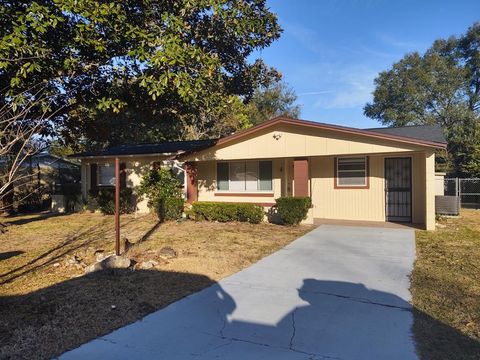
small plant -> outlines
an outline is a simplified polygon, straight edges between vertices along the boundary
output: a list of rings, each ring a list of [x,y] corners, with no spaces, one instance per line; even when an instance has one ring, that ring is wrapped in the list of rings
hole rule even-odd
[[[115,212],[115,189],[110,187],[107,188],[93,189],[89,191],[90,203],[100,210],[102,214],[109,215],[113,215]],[[125,188],[120,191],[120,214],[132,213],[135,209],[135,200],[133,194],[132,188]]]
[[[282,223],[286,225],[297,225],[303,220],[307,218],[308,211],[311,207],[311,198],[307,197],[282,197],[275,200],[278,213]]]
[[[166,220],[174,220],[178,219],[182,216],[184,203],[181,185],[180,181],[176,178],[170,169],[166,168],[152,169],[144,176],[138,188],[139,195],[145,195],[148,199],[148,205],[157,215],[160,221],[162,222]]]
[[[220,222],[236,221],[254,223],[259,223],[263,220],[264,212],[262,207],[258,205],[247,203],[240,203],[236,204],[217,202],[197,202],[192,205],[191,214],[197,220],[219,221]]]

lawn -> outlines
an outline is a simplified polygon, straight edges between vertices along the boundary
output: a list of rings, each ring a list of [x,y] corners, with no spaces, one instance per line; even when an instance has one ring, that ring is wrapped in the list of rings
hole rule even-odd
[[[0,236],[0,358],[50,358],[90,340],[141,318],[147,314],[214,283],[220,279],[244,268],[284,246],[299,236],[311,230],[313,226],[286,227],[264,223],[255,225],[245,223],[171,222],[159,225],[152,215],[122,215],[122,244],[125,238],[134,245],[130,247],[127,254],[139,264],[145,261],[154,260],[159,264],[148,270],[118,270],[114,273],[103,272],[85,276],[84,267],[94,262],[97,256],[113,253],[113,217],[96,214],[77,214],[53,216],[46,214],[2,218],[2,223],[8,223],[7,231]],[[178,257],[166,260],[160,257],[158,251],[165,246],[173,247]]]
[[[412,290],[415,320],[413,329],[419,354],[422,360],[465,359],[480,359],[480,210],[464,210],[459,218],[450,218],[440,219],[441,228],[434,232],[417,231],[417,258],[412,278]]]

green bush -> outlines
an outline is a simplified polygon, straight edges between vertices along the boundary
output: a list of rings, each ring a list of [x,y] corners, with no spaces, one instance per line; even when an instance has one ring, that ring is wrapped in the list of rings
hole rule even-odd
[[[217,221],[221,222],[236,221],[254,223],[259,223],[263,220],[264,214],[263,208],[258,205],[247,203],[240,203],[236,204],[232,203],[212,202],[194,202],[191,211],[195,219],[200,220]]]
[[[151,201],[151,205],[152,210],[156,213],[158,217],[161,222],[168,220],[175,220],[181,218],[183,212],[184,202],[182,198],[168,197],[170,198],[157,198]]]
[[[297,225],[303,220],[307,218],[308,211],[311,207],[311,198],[307,197],[282,197],[277,199],[276,200],[276,205],[279,217],[282,223],[286,225]]]
[[[115,189],[111,187],[105,188],[93,189],[89,191],[89,198],[94,201],[90,201],[91,204],[95,204],[95,207],[99,209],[103,214],[108,215],[113,215],[115,212]],[[135,198],[134,200],[133,192],[131,188],[125,188],[120,190],[120,213],[122,214],[131,213],[135,211]]]
[[[145,195],[148,199],[148,207],[157,214],[159,221],[172,220],[178,219],[182,216],[184,203],[181,183],[174,175],[170,169],[167,168],[151,169],[142,179],[141,183],[138,188],[139,195]]]

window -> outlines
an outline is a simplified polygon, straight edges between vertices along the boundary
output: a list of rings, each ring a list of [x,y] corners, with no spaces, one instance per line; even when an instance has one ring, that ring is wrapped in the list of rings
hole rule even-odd
[[[272,191],[272,161],[236,161],[234,162],[221,162],[217,163],[217,189],[220,191],[243,192]]]
[[[114,186],[115,184],[115,168],[114,166],[109,164],[104,164],[106,165],[99,165],[98,185],[103,186]]]
[[[338,187],[368,187],[367,157],[351,157],[349,158],[338,158],[336,162],[336,181],[335,185]]]

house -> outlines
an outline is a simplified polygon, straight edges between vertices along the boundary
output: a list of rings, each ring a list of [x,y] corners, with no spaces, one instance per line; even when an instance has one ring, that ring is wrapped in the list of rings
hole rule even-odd
[[[275,204],[275,199],[282,196],[310,196],[313,204],[306,221],[312,223],[317,219],[334,219],[405,222],[421,224],[428,230],[435,229],[435,150],[446,149],[446,143],[440,128],[436,126],[413,126],[398,128],[359,129],[282,117],[278,117],[251,128],[217,140],[191,141],[128,146],[109,149],[103,152],[79,154],[82,161],[82,178],[85,197],[90,187],[111,185],[113,177],[113,158],[117,156],[121,159],[125,173],[127,186],[138,185],[143,172],[150,168],[154,162],[171,161],[178,166],[182,163],[186,173],[186,195],[188,201],[251,202],[270,208]],[[140,210],[145,211],[145,204],[140,204]]]

